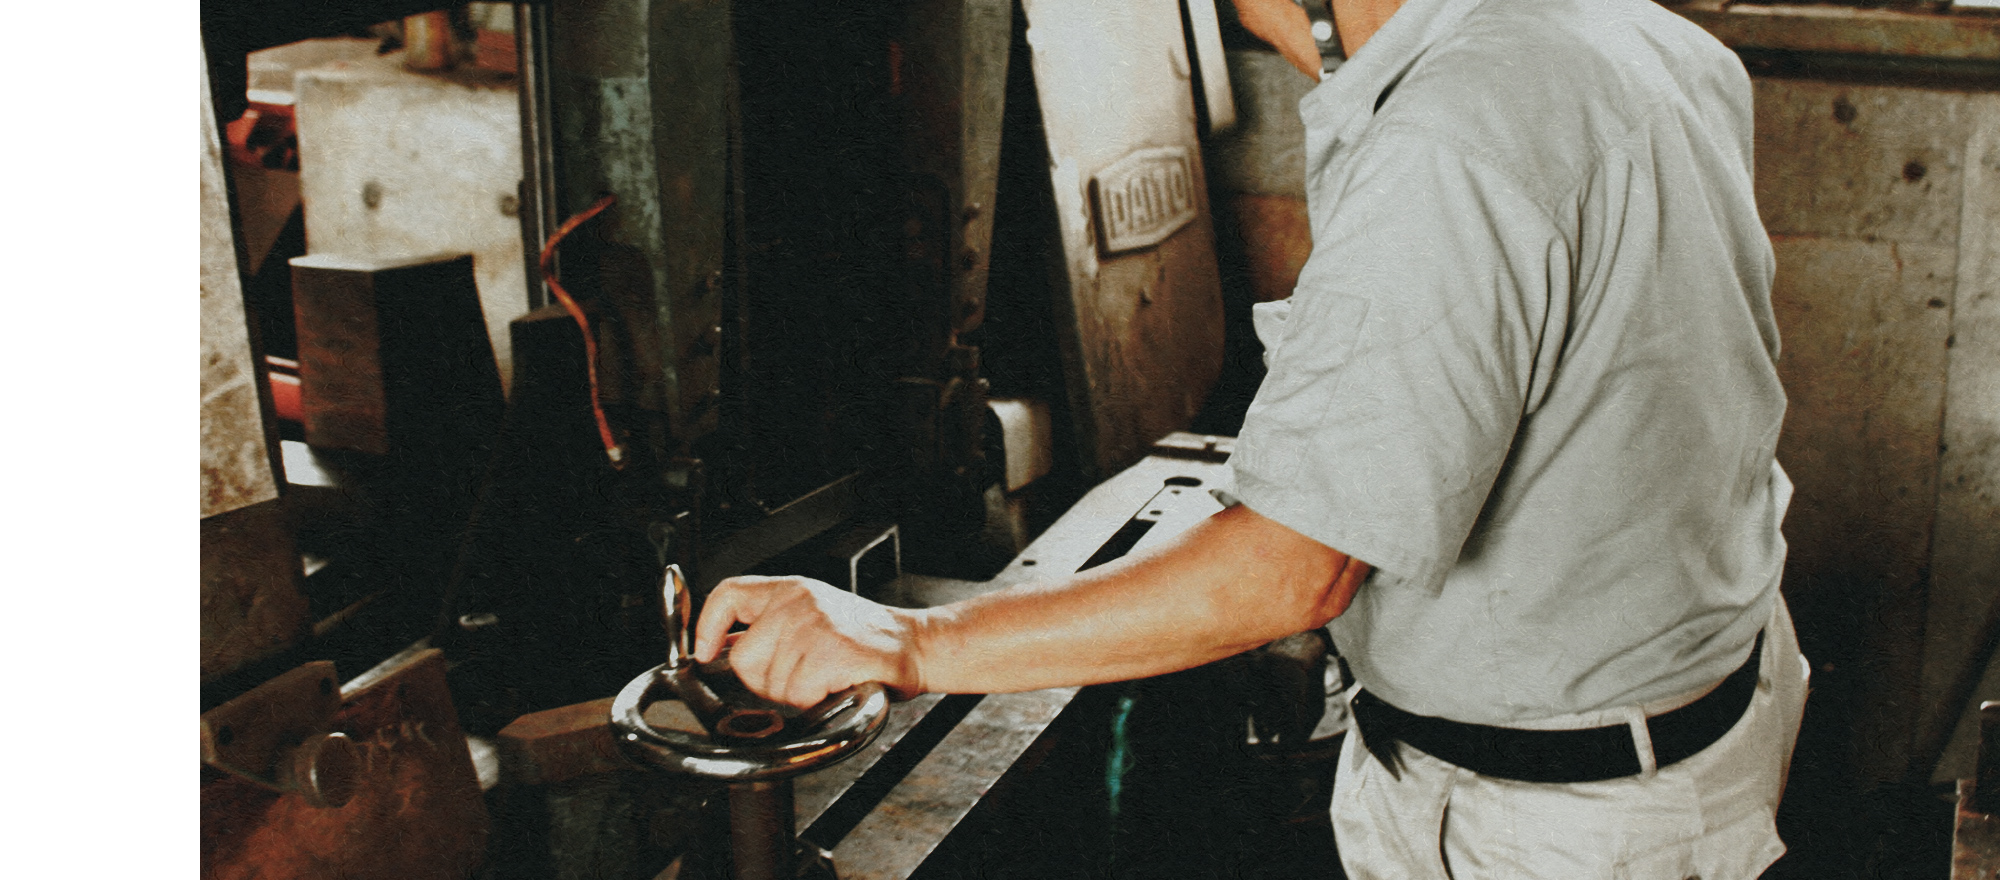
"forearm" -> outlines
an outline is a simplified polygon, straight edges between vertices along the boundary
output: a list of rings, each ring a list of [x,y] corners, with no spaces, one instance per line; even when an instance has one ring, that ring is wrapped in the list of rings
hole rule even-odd
[[[1214,516],[1160,549],[1050,583],[1024,585],[951,605],[911,613],[915,665],[923,690],[946,692],[1001,692],[1115,681],[1168,673],[1210,662],[1324,623],[1344,610],[1368,567],[1241,507]]]

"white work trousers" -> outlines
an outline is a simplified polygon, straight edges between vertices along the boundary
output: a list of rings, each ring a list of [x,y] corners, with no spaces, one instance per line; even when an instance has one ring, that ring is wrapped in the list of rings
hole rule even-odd
[[[1362,745],[1356,728],[1343,746],[1331,809],[1340,858],[1350,880],[1596,880],[1753,880],[1785,851],[1773,823],[1803,710],[1809,672],[1784,602],[1779,598],[1765,636],[1757,688],[1745,715],[1724,737],[1696,755],[1664,768],[1655,768],[1643,726],[1635,728],[1635,742],[1647,773],[1615,780],[1569,784],[1532,783],[1481,776],[1403,745],[1401,779],[1394,778]],[[1530,726],[1541,729],[1569,729],[1626,724],[1690,701],[1686,698],[1551,719]]]

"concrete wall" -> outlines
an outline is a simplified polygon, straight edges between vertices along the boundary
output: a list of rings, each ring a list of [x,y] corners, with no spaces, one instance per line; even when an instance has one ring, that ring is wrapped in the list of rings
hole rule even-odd
[[[1804,80],[1761,79],[1756,82],[1758,199],[1780,261],[1774,299],[1785,340],[1780,370],[1792,401],[1779,453],[1800,488],[1785,528],[1792,547],[1786,584],[1810,656],[1819,668],[1818,688],[1849,701],[1854,712],[1853,761],[1868,783],[1928,775],[1943,738],[1960,714],[1964,673],[1985,667],[2000,558],[2000,317],[2000,94]]]
[[[204,518],[277,497],[277,486],[265,436],[247,322],[213,104],[204,65],[201,108],[201,382],[201,514]]]

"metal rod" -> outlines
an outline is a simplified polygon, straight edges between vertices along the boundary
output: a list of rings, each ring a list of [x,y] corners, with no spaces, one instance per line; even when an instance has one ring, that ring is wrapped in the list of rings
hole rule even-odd
[[[554,165],[553,127],[549,103],[550,89],[550,5],[545,3],[514,3],[522,150],[522,174],[519,197],[519,213],[525,253],[530,255],[526,271],[527,301],[531,310],[551,302],[538,267],[533,259],[557,224],[558,211]]]
[[[734,880],[792,880],[795,843],[793,786],[790,779],[730,784],[729,788],[730,830]]]

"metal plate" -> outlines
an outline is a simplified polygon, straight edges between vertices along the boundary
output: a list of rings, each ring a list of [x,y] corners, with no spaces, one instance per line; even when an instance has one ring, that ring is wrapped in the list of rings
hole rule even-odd
[[[1148,247],[1160,243],[1194,219],[1197,213],[1192,184],[1193,177],[1188,150],[1180,147],[1138,149],[1096,174],[1091,181],[1091,193],[1101,249],[1107,256]]]
[[[1152,441],[1188,425],[1221,371],[1224,316],[1190,82],[1192,75],[1176,0],[1062,0],[1029,0],[1024,4],[1035,84],[1047,141],[1054,204],[1067,285],[1056,305],[1076,426],[1092,477],[1113,473],[1141,458]],[[1116,195],[1135,192],[1185,193],[1149,203],[1150,207],[1118,215]],[[1093,218],[1095,204],[1112,203],[1105,224]]]

